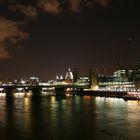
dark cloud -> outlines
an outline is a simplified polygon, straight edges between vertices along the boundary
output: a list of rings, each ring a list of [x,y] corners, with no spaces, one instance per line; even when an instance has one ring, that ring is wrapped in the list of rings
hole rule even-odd
[[[10,6],[10,10],[15,11],[13,12],[18,12],[22,13],[25,17],[26,18],[34,18],[38,16],[38,12],[36,8],[30,5],[25,5],[17,4],[19,5]]]
[[[10,58],[9,52],[7,50],[5,46],[4,42],[0,42],[0,59],[5,59]]]
[[[70,10],[76,13],[79,13],[80,12],[81,4],[81,0],[70,0],[69,5]]]
[[[69,12],[78,13],[82,12],[80,11],[86,7],[91,8],[95,7],[93,6],[95,5],[100,5],[102,7],[107,7],[115,0],[61,0],[63,1],[57,0],[38,0],[37,5],[37,6],[45,12],[50,13],[56,15],[57,15],[61,14],[64,10],[64,9],[68,11]]]
[[[59,15],[65,10],[69,12],[80,14],[81,10],[85,8],[83,7],[88,7],[93,8],[95,4],[97,4],[103,7],[105,7],[107,8],[112,2],[117,1],[117,0],[37,0],[33,1],[29,0],[0,0],[0,4],[4,4],[6,6],[10,7],[10,12],[14,12],[21,13],[23,16],[24,14],[25,21],[30,20],[38,16],[38,11],[42,10],[43,11],[50,14],[58,16]],[[21,29],[21,24],[19,24],[19,21],[8,20],[7,18],[3,18],[4,16],[1,12],[2,17],[0,19],[0,59],[3,58],[8,58],[9,56],[8,49],[6,44],[7,41],[13,44],[14,43],[16,43],[23,39],[24,39],[29,35]],[[120,2],[121,0],[118,0]]]
[[[100,5],[104,7],[108,7],[113,0],[96,0],[96,2]]]
[[[26,33],[19,28],[23,25],[23,23],[19,23],[15,21],[10,20],[2,17],[0,17],[0,59],[4,58],[8,58],[10,57],[7,46],[7,44],[6,46],[7,42],[11,44],[11,45],[17,43],[22,40],[26,39],[28,37],[28,33]]]
[[[57,15],[61,13],[62,11],[61,7],[61,3],[57,0],[39,0],[37,4],[37,6],[45,12],[46,12]]]

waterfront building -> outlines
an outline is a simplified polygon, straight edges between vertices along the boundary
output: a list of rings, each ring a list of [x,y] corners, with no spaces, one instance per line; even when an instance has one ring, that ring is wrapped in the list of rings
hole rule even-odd
[[[89,73],[90,85],[90,89],[93,90],[97,90],[98,88],[98,82],[97,77],[98,77],[96,69],[92,68],[89,70]]]
[[[112,74],[114,75],[107,76],[103,75],[102,76],[98,76],[98,83],[99,87],[98,90],[113,91],[135,91],[135,86],[133,81],[128,81],[128,77],[127,70],[123,69],[121,69],[116,71]]]
[[[67,72],[66,73],[65,80],[73,80],[73,74],[70,68],[69,68]]]
[[[70,68],[69,68],[67,72],[66,71],[65,79],[62,81],[68,84],[74,83],[73,82],[73,73]]]
[[[111,85],[113,82],[113,76],[111,75],[98,75],[97,79],[98,81],[98,89],[103,89],[101,90],[105,89],[103,90],[108,89],[109,85]]]
[[[78,80],[77,78],[77,82],[74,84],[81,85],[89,85],[90,81],[89,76],[81,76],[81,78],[80,76]]]
[[[137,64],[134,68],[133,77],[135,85],[136,90],[140,91],[140,64]]]
[[[37,77],[30,77],[29,79],[29,83],[33,85],[35,85],[39,83],[39,78]]]
[[[126,70],[126,74],[128,79],[128,81],[133,82],[134,80],[134,68],[131,67]]]
[[[55,83],[60,84],[68,84],[72,83],[74,78],[73,73],[70,68],[69,68],[67,72],[66,73],[65,77],[64,79],[63,75],[58,76],[57,74],[56,79]]]
[[[116,82],[124,82],[128,81],[127,74],[125,69],[121,69],[116,71],[115,71],[113,75],[113,79],[114,77],[113,81]]]

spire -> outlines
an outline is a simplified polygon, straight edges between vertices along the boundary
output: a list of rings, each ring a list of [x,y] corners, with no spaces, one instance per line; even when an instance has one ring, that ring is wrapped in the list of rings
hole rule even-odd
[[[61,80],[63,80],[63,76],[61,74],[60,79]]]
[[[56,76],[56,80],[59,80],[59,76],[57,74]]]

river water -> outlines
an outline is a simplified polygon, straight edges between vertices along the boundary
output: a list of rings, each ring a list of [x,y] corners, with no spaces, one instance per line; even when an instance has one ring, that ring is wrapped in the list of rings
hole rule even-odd
[[[68,97],[64,98],[60,97],[50,96],[49,97],[31,98],[24,98],[10,99],[0,98],[0,139],[3,140],[44,140],[42,139],[51,140],[140,140],[140,102],[136,101],[124,101],[123,99],[111,98],[100,97],[80,96]]]

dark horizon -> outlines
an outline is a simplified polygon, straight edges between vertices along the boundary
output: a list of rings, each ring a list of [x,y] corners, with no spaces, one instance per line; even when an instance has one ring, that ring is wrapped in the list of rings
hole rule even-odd
[[[80,75],[88,74],[90,67],[94,67],[98,69],[99,73],[104,73],[105,70],[107,74],[111,74],[120,68],[127,68],[136,65],[138,62],[138,56],[140,53],[139,45],[140,47],[140,32],[139,7],[136,0],[68,0],[62,0],[61,2],[57,0],[47,1],[49,0],[35,0],[37,1],[29,0],[28,2],[25,0],[0,0],[0,76],[0,80],[12,80],[22,78],[27,78],[31,76],[36,76],[43,80],[55,79],[56,75],[64,75],[70,66],[72,70],[76,67]]]

